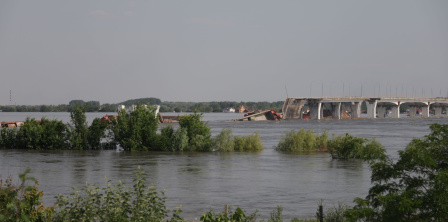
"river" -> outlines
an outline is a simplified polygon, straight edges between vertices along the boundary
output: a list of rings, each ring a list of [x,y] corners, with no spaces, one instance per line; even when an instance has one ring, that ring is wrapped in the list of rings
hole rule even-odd
[[[313,129],[317,134],[327,129],[330,135],[341,135],[346,133],[365,138],[377,138],[387,150],[388,154],[394,159],[398,158],[397,151],[404,149],[413,138],[420,138],[429,133],[429,124],[435,123],[448,124],[448,118],[411,118],[389,119],[271,121],[257,122],[229,122],[228,120],[239,118],[242,114],[224,113],[204,113],[203,117],[211,128],[213,136],[217,134],[224,128],[232,127],[234,135],[245,135],[258,131],[266,149],[257,153],[179,153],[153,152],[119,152],[111,150],[99,151],[40,151],[18,150],[0,150],[0,174],[3,179],[10,175],[14,177],[14,182],[18,183],[17,175],[26,169],[31,168],[31,175],[39,180],[40,188],[44,193],[44,203],[49,206],[55,202],[54,196],[59,193],[66,195],[72,192],[71,186],[82,186],[87,182],[101,186],[105,186],[105,177],[115,183],[120,180],[131,186],[134,171],[140,166],[146,173],[147,181],[154,183],[159,190],[166,189],[167,205],[170,209],[182,205],[182,216],[190,219],[199,218],[201,214],[213,208],[217,212],[222,212],[226,203],[234,207],[239,206],[249,214],[258,209],[261,218],[269,218],[270,213],[278,205],[282,205],[284,218],[314,218],[319,199],[324,199],[325,206],[330,207],[340,202],[352,205],[354,197],[365,197],[370,186],[370,170],[367,164],[357,160],[346,161],[342,160],[332,160],[327,153],[312,152],[297,154],[278,153],[274,148],[283,133],[293,129]],[[27,116],[39,119],[43,115],[50,119],[59,119],[69,123],[70,113],[0,113],[0,121],[23,121]],[[90,123],[95,117],[102,117],[105,113],[87,113],[87,119]],[[176,115],[171,112],[164,115]]]

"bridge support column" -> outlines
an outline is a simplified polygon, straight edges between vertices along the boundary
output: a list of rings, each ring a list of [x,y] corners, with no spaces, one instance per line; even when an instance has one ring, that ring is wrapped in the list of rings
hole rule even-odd
[[[317,100],[311,99],[312,100],[308,100],[308,104],[310,109],[310,119],[317,120],[321,119],[321,110],[322,104],[321,102]]]
[[[429,107],[431,106],[427,105],[429,106],[423,106],[422,109],[422,116],[425,117],[429,117]]]
[[[360,118],[361,114],[361,106],[362,102],[352,102],[351,107],[351,117],[354,118]]]
[[[409,114],[409,116],[412,118],[416,117],[417,113],[417,108],[419,107],[415,106],[412,106],[411,104],[409,111],[410,109]]]
[[[442,114],[442,107],[434,107],[435,111],[435,116],[441,116]]]
[[[392,111],[392,116],[390,117],[395,118],[399,118],[400,116],[400,104],[396,106],[393,106],[391,107]]]
[[[367,110],[367,114],[368,118],[376,118],[376,112],[377,104],[377,100],[367,100],[366,102]]]
[[[321,103],[320,114],[320,119],[323,119],[324,117],[324,112],[325,104],[323,103]]]
[[[386,108],[388,107],[384,106],[379,106],[377,107],[378,113],[378,118],[385,118],[386,116]]]
[[[337,120],[341,119],[341,102],[336,102],[338,103],[331,103],[332,113],[332,118],[335,119],[339,119]]]
[[[302,119],[302,115],[303,107],[305,103],[305,100],[301,99],[294,99],[288,98],[285,103],[282,109],[283,111],[284,119]]]

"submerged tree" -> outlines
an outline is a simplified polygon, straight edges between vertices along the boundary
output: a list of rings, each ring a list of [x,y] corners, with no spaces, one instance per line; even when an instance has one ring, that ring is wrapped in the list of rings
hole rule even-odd
[[[88,128],[87,140],[89,145],[90,150],[91,149],[100,149],[102,148],[101,144],[101,140],[105,137],[106,127],[107,129],[107,123],[101,121],[99,118],[95,118],[92,123]]]
[[[76,149],[81,150],[87,148],[88,140],[87,141],[88,131],[88,126],[85,113],[86,111],[86,106],[75,105],[71,110],[70,113],[72,128],[71,133],[70,140],[72,147],[72,149]]]
[[[375,139],[367,139],[353,136],[348,133],[342,136],[333,137],[328,143],[328,151],[333,159],[361,159],[367,161],[380,160],[384,160],[388,157],[386,156],[384,147]]]
[[[186,115],[179,118],[179,123],[180,127],[186,129],[188,140],[188,150],[195,151],[211,151],[213,147],[213,141],[211,137],[210,127],[208,126],[206,121],[202,121],[202,114],[193,113],[195,114]]]
[[[153,150],[160,146],[159,141],[160,137],[157,134],[158,124],[158,120],[155,114],[155,109],[151,106],[144,106],[139,104],[134,111],[128,111],[123,109],[118,111],[118,119],[113,119],[111,129],[114,135],[114,139],[123,149],[128,150],[138,150],[142,151]]]

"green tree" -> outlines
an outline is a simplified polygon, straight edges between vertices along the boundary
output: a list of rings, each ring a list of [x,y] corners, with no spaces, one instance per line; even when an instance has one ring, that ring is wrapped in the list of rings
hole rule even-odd
[[[188,146],[188,141],[187,132],[185,128],[179,128],[175,131],[172,126],[166,126],[161,129],[161,149],[165,151],[169,150],[170,151],[184,151]]]
[[[71,131],[71,135],[70,140],[72,147],[72,149],[77,149],[81,150],[86,148],[88,143],[87,144],[88,126],[85,113],[86,111],[86,106],[82,106],[76,105],[75,106],[71,108],[70,114],[72,126]]]
[[[119,104],[122,104],[126,106],[128,106],[136,104],[147,104],[160,105],[162,103],[160,99],[151,97],[150,98],[146,98],[134,99],[128,100],[121,103]]]
[[[356,206],[352,209],[346,210],[346,216],[352,221],[362,220],[367,221],[445,221],[448,217],[448,125],[434,124],[430,126],[431,133],[422,139],[414,139],[403,151],[399,151],[399,158],[397,162],[388,159],[371,163],[372,175],[371,177],[373,185],[365,199],[359,198],[355,199]]]
[[[101,105],[98,109],[100,109],[97,111],[102,112],[116,112],[117,110],[117,105],[115,104],[105,104]]]
[[[44,149],[66,149],[68,146],[67,142],[68,128],[62,121],[58,120],[49,120],[44,117],[39,121],[37,121],[33,118],[27,118],[23,126],[19,127],[17,131],[17,135],[15,141],[17,148],[24,149],[33,149],[37,150]]]
[[[16,142],[18,132],[17,128],[9,128],[5,127],[0,129],[0,148],[8,148],[12,149],[17,148],[17,140]]]
[[[84,106],[85,104],[86,103],[82,100],[72,100],[69,102],[69,106],[71,107],[78,106]]]
[[[44,117],[42,117],[41,121],[41,125],[43,129],[42,140],[42,141],[41,145],[43,149],[66,149],[69,147],[68,140],[69,130],[66,124],[65,124],[60,120],[49,120]]]
[[[21,149],[34,149],[38,150],[42,148],[41,146],[42,140],[43,129],[40,123],[35,120],[34,118],[30,118],[28,117],[25,122],[18,130],[16,141],[17,147]]]
[[[52,110],[52,106],[41,105],[39,111],[42,112],[51,112]]]
[[[53,111],[58,112],[67,112],[68,110],[68,109],[67,105],[63,104],[58,104],[60,105],[55,106]]]
[[[103,122],[98,118],[95,118],[92,123],[89,127],[88,130],[87,139],[90,149],[100,149],[101,147],[101,141],[105,136],[105,132],[107,127],[107,123]]]
[[[160,110],[158,111],[163,112],[171,112],[172,111],[172,107],[171,109],[170,107],[165,105],[161,105],[160,108]]]
[[[185,128],[187,133],[188,141],[188,145],[189,145],[188,149],[192,151],[211,151],[213,146],[213,141],[211,137],[210,127],[208,126],[206,121],[202,121],[202,114],[194,113],[195,114],[186,115],[179,118],[179,124],[181,128]]]
[[[158,119],[155,114],[155,109],[151,106],[146,107],[140,104],[138,104],[135,110],[131,112],[127,111],[124,109],[118,111],[118,119],[113,119],[111,129],[114,135],[114,139],[123,149],[128,150],[140,150],[144,151],[149,150],[156,150],[160,145],[160,138],[157,133],[158,127]]]
[[[383,160],[387,158],[384,147],[380,143],[374,139],[367,139],[353,136],[347,133],[343,136],[333,137],[328,143],[328,151],[333,159],[360,159],[368,161],[372,161],[378,159]]]

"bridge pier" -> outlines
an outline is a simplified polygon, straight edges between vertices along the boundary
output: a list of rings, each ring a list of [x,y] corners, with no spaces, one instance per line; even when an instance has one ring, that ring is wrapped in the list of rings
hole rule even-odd
[[[361,104],[363,103],[359,102],[352,102],[351,105],[351,117],[354,118],[360,118],[361,116]]]
[[[332,118],[335,119],[339,119],[337,120],[341,119],[341,102],[337,102],[335,103],[331,103],[332,113]]]
[[[391,107],[392,111],[392,116],[390,117],[395,118],[399,118],[400,116],[400,104],[396,105],[398,106],[393,106]]]
[[[369,99],[371,100],[366,100],[367,112],[367,117],[370,118],[376,118],[376,112],[377,104],[377,100],[375,99]]]
[[[322,104],[319,100],[314,99],[310,99],[309,98],[308,103],[310,110],[310,119],[317,120],[321,119],[322,111],[321,112]]]
[[[320,119],[323,119],[324,117],[324,112],[325,104],[323,103],[321,103],[320,114]]]
[[[411,105],[410,106],[409,110],[409,115],[412,119],[413,118],[417,116],[416,112],[417,114],[417,108],[419,107]]]
[[[423,106],[422,109],[422,116],[425,117],[429,117],[429,107],[430,109],[429,103],[427,106]]]
[[[434,107],[435,111],[435,116],[441,116],[442,114],[442,107]]]
[[[387,107],[382,105],[378,105],[380,106],[377,106],[378,114],[378,118],[385,118],[386,116],[386,111]]]

